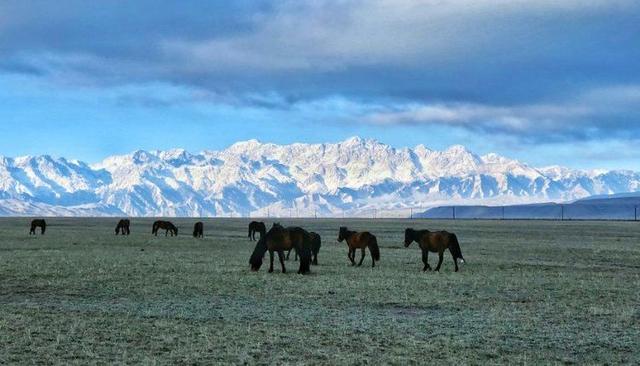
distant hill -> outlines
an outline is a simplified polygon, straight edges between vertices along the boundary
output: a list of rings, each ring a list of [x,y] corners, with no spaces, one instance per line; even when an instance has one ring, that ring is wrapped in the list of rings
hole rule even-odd
[[[636,214],[640,215],[640,193],[624,193],[613,195],[600,195],[582,199],[569,203],[549,203],[522,205],[494,206],[483,206],[479,205],[467,206],[444,206],[433,208],[414,216],[422,218],[447,218],[466,219],[550,219],[583,220],[593,219],[602,220],[635,220]]]

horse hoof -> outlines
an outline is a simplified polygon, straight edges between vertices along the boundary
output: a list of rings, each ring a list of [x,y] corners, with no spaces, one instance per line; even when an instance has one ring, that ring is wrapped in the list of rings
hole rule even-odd
[[[273,273],[273,270],[271,269],[267,272],[269,273]]]

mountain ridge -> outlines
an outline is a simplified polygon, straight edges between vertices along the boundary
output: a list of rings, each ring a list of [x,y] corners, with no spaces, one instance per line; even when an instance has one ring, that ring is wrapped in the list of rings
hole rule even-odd
[[[48,156],[0,157],[0,215],[37,215],[59,211],[61,215],[73,215],[186,216],[287,216],[294,210],[301,216],[324,216],[357,215],[375,210],[401,211],[410,207],[432,207],[444,204],[515,204],[575,200],[594,195],[640,191],[640,173],[626,170],[586,171],[555,166],[536,168],[522,162],[492,153],[480,156],[461,145],[454,145],[442,151],[433,150],[421,145],[411,148],[395,148],[375,140],[353,137],[337,143],[279,145],[255,140],[240,141],[223,150],[192,153],[184,149],[153,151],[137,150],[129,154],[110,156],[95,164]]]

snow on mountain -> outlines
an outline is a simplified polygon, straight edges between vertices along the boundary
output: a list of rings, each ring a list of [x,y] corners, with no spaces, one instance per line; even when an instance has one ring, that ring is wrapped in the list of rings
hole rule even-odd
[[[640,191],[640,173],[628,171],[582,171],[559,167],[538,168],[494,154],[479,156],[459,145],[440,151],[431,150],[422,145],[412,148],[397,149],[375,141],[354,137],[339,143],[278,145],[251,140],[237,143],[222,151],[209,151],[193,154],[181,149],[162,151],[136,151],[130,154],[110,157],[91,166],[81,162],[46,156],[10,158],[0,157],[0,215],[93,215],[180,216],[296,215],[300,216],[357,215],[363,212],[389,211],[411,207],[428,207],[445,204],[478,203],[495,203],[506,204],[572,200],[593,195]]]

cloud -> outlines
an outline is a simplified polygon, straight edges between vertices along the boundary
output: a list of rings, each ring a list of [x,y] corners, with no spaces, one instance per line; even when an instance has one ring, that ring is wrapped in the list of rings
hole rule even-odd
[[[640,82],[640,73],[632,61],[640,58],[640,51],[635,38],[640,30],[637,20],[640,4],[631,0],[603,1],[511,1],[375,0],[371,1],[242,1],[221,3],[198,1],[187,6],[169,3],[160,7],[153,1],[113,2],[97,7],[82,1],[65,1],[65,7],[43,1],[36,6],[16,1],[2,2],[0,14],[13,14],[0,20],[0,67],[13,72],[24,70],[55,75],[72,75],[74,79],[104,83],[161,81],[189,85],[225,93],[280,93],[286,98],[321,98],[331,94],[369,98],[392,97],[407,99],[436,98],[446,101],[509,103],[575,92],[576,87],[596,83]]]
[[[530,142],[597,139],[606,136],[625,138],[637,133],[640,44],[640,3],[633,0],[534,0],[384,0],[254,1],[169,3],[159,6],[152,0],[107,2],[98,7],[87,1],[29,2],[10,0],[0,2],[0,73],[27,74],[69,88],[89,86],[106,90],[142,85],[160,85],[179,88],[177,95],[159,95],[153,90],[121,96],[119,102],[153,107],[196,103],[294,111],[321,114],[324,107],[337,105],[341,116],[351,113],[352,119],[371,124],[437,125],[490,134],[499,134]]]
[[[613,138],[635,140],[640,133],[640,85],[628,85],[602,88],[587,91],[569,100],[554,104],[538,104],[503,106],[457,103],[410,104],[391,106],[378,106],[377,110],[361,116],[361,122],[379,125],[419,124],[448,126],[490,134],[500,134],[513,137],[520,141],[529,142],[547,142]]]

